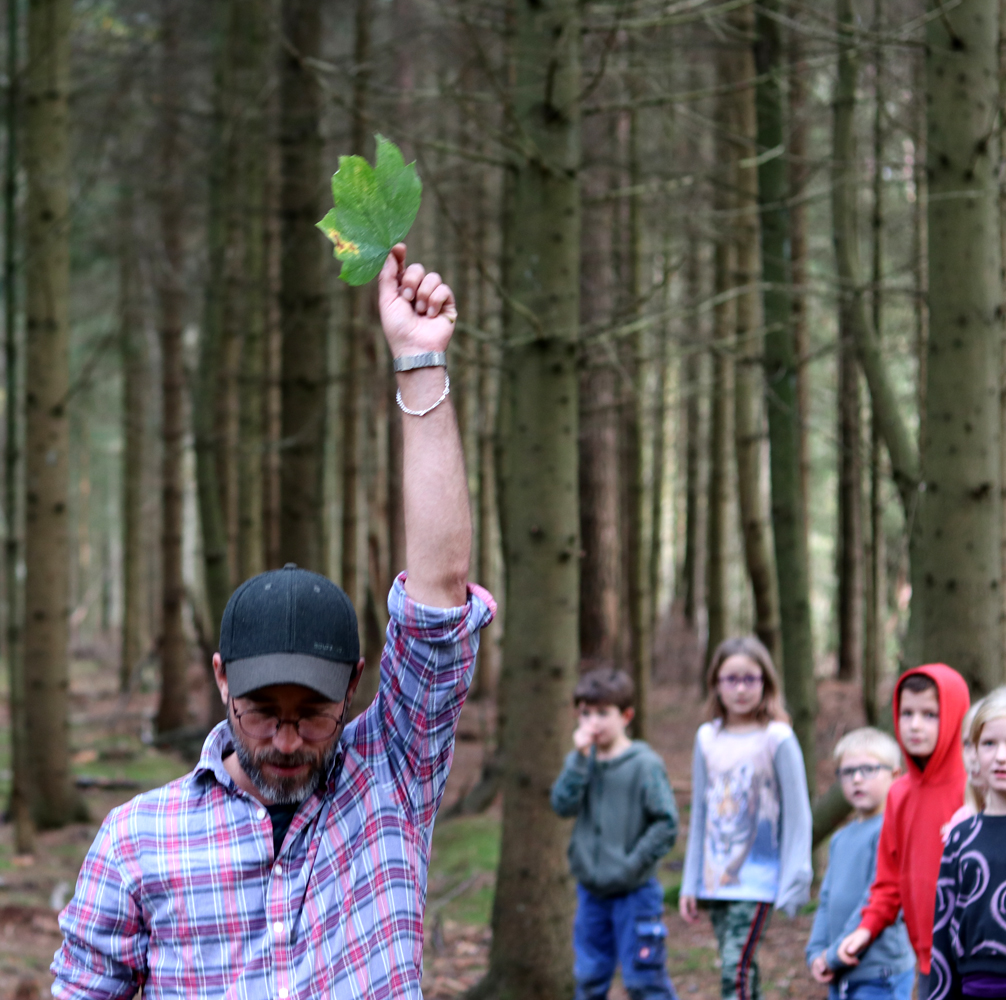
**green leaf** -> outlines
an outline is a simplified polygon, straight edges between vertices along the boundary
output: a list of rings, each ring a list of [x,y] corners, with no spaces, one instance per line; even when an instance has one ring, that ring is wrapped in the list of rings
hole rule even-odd
[[[414,163],[405,165],[401,152],[394,143],[377,134],[376,164],[374,168],[361,156],[340,156],[338,171],[332,176],[332,189],[335,206],[317,225],[335,245],[334,256],[343,263],[339,277],[351,285],[364,285],[377,275],[392,247],[406,238],[419,210],[422,188]]]

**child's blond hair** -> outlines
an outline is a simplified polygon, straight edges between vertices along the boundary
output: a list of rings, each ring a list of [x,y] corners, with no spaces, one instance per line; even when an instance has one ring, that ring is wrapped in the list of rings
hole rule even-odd
[[[834,748],[833,757],[836,764],[840,766],[843,757],[850,753],[860,753],[868,755],[889,766],[896,771],[902,767],[902,757],[900,748],[895,740],[888,734],[874,727],[863,727],[852,731],[841,738]]]
[[[985,724],[996,719],[1006,717],[1006,685],[993,690],[980,702],[974,716],[969,734],[972,744],[977,748],[979,742],[981,731]]]
[[[964,796],[965,804],[974,815],[984,811],[985,805],[985,798],[984,791],[980,788],[975,786],[971,772],[969,771],[965,787]],[[974,747],[974,743],[971,737],[971,730],[976,715],[985,698],[972,703],[962,721],[962,743]]]

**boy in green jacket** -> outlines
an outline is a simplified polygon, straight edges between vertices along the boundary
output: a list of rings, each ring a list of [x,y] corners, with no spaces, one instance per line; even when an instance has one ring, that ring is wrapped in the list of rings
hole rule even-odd
[[[616,966],[621,963],[622,980],[632,1000],[676,1000],[676,994],[665,969],[665,927],[662,921],[663,890],[655,875],[658,862],[674,845],[678,819],[676,805],[662,759],[644,742],[630,740],[626,731],[633,718],[633,680],[622,671],[603,669],[584,674],[574,690],[574,705],[578,719],[573,746],[551,791],[552,808],[562,817],[577,817],[568,851],[571,870],[578,883],[578,904],[574,927],[576,1000],[605,1000]]]

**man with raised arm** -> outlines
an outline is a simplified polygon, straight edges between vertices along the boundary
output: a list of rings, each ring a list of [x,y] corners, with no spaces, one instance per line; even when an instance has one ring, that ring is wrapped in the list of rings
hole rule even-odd
[[[456,722],[471,679],[480,631],[496,609],[490,594],[466,582],[470,551],[470,520],[461,443],[449,395],[444,356],[457,316],[453,294],[436,274],[406,263],[404,244],[390,253],[379,279],[381,321],[395,361],[404,426],[404,506],[408,571],[397,578],[389,596],[390,618],[377,698],[364,714],[343,725],[362,670],[355,612],[345,593],[325,578],[290,565],[249,579],[234,592],[225,611],[214,669],[228,718],[208,735],[195,770],[167,786],[141,795],[110,813],[82,865],[74,897],[59,918],[65,939],[52,964],[55,998],[120,998],[143,990],[144,1000],[212,998],[263,1000],[421,998],[423,919],[432,828],[452,758]]]

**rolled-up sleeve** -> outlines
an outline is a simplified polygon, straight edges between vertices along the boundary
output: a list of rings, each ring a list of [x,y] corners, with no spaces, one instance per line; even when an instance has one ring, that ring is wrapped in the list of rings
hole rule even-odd
[[[380,685],[376,701],[358,721],[352,738],[358,752],[372,761],[382,760],[391,770],[390,780],[415,822],[422,827],[432,824],[452,761],[456,726],[473,674],[481,629],[492,622],[497,604],[485,589],[469,583],[466,604],[453,608],[439,608],[415,603],[404,590],[405,573],[397,578],[387,599],[390,617],[382,660]]]
[[[144,984],[147,974],[148,934],[135,887],[121,865],[116,841],[118,832],[117,813],[113,812],[100,830],[81,868],[73,898],[59,916],[59,924],[65,938],[49,969],[55,977],[51,994],[61,1000],[85,998],[92,1000],[114,1000],[133,996]]]

